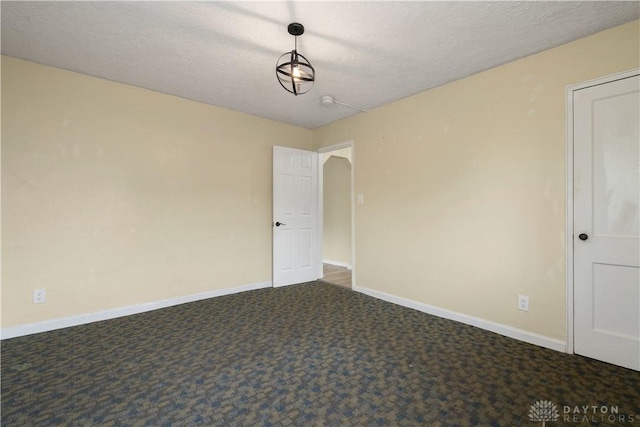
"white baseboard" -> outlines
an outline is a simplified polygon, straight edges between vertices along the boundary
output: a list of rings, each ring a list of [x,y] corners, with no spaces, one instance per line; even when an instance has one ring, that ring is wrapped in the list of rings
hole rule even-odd
[[[443,318],[459,322],[486,330],[511,338],[532,344],[561,352],[566,352],[566,343],[558,339],[548,337],[502,324],[444,309],[385,293],[380,291],[362,287],[354,286],[353,290],[379,299]]]
[[[323,263],[346,268],[350,270],[352,269],[352,265],[351,264],[338,261],[330,260],[323,260]]]
[[[0,329],[1,340],[27,335],[91,323],[145,312],[191,302],[232,294],[269,287],[273,286],[271,281],[259,283],[212,291],[146,303],[129,306],[97,312],[27,324],[14,326]]]

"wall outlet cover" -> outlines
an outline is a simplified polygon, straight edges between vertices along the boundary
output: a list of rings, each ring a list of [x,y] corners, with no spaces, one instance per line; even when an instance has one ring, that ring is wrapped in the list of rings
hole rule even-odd
[[[518,309],[524,311],[529,311],[529,296],[525,295],[519,295],[518,298]]]
[[[35,289],[33,293],[33,302],[34,304],[38,304],[45,303],[46,299],[46,293],[45,289]]]

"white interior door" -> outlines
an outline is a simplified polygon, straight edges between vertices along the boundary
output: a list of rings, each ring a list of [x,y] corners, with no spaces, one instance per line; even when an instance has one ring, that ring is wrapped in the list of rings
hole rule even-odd
[[[318,155],[314,152],[284,147],[274,146],[273,153],[273,287],[282,286],[316,280],[318,276],[318,198]]]
[[[640,139],[639,128],[640,106],[640,79],[637,75],[608,83],[578,90],[574,92],[574,276],[574,349],[575,353],[640,371],[640,222],[639,213],[640,191]]]

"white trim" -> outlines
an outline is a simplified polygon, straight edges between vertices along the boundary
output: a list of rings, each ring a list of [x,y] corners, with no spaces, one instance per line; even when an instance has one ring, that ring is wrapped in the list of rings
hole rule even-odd
[[[353,140],[349,140],[351,141],[348,141],[324,147],[318,148],[316,151],[319,153],[325,153],[338,150],[345,148],[353,147]]]
[[[353,140],[319,148],[315,151],[322,154],[346,148],[351,148],[351,265],[346,267],[352,270],[352,289],[356,285],[355,262],[355,144]],[[319,220],[318,257],[321,262],[319,276],[319,278],[325,277],[322,271],[323,253],[323,176],[323,168],[318,166],[318,183],[319,187],[318,198],[318,216]],[[333,264],[332,261],[327,263]]]
[[[521,341],[561,352],[566,352],[566,347],[564,341],[519,329],[506,325],[493,322],[483,319],[452,311],[433,306],[368,288],[360,287],[353,287],[353,290],[382,300],[450,320],[473,326]]]
[[[132,315],[186,303],[248,291],[271,287],[272,281],[234,287],[157,301],[91,313],[27,324],[3,328],[0,332],[1,340],[27,335],[75,326],[126,316]]]
[[[340,267],[346,268],[350,270],[352,269],[352,265],[351,264],[338,261],[330,260],[323,260],[323,264],[328,264]]]
[[[566,207],[565,232],[566,254],[565,258],[566,266],[566,324],[567,330],[566,353],[574,354],[574,252],[573,243],[574,213],[574,167],[573,114],[574,110],[573,99],[573,94],[578,90],[627,78],[640,74],[640,69],[633,69],[580,83],[567,86],[565,91],[566,95],[565,125],[566,140],[565,144],[566,172],[565,176],[566,186]]]
[[[565,119],[566,127],[566,146],[565,150],[566,166],[566,197],[565,240],[565,246],[566,256],[565,255],[566,284],[566,352],[570,354],[574,354],[573,325],[573,296],[574,292],[573,283],[573,276],[574,270],[573,261],[574,257],[573,248],[573,190],[574,184],[573,179],[574,175],[573,158],[573,93],[576,89],[571,86],[567,86],[566,91],[566,115]]]
[[[355,231],[356,227],[355,222],[355,201],[356,197],[355,190],[355,160],[356,156],[355,147],[355,143],[352,141],[350,141],[351,147],[351,235],[351,265],[349,268],[352,272],[351,278],[352,288],[356,285],[355,262],[355,250],[356,246],[355,235]]]
[[[324,224],[323,198],[324,188],[324,180],[323,176],[324,166],[323,158],[324,154],[319,152],[318,157],[318,182],[317,205],[317,231],[318,229],[317,248],[318,270],[317,274],[318,278],[324,278],[323,266]]]

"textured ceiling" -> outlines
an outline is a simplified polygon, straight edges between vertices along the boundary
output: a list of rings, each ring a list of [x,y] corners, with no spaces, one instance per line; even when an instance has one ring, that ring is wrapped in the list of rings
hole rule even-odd
[[[331,95],[341,102],[370,109],[478,72],[639,18],[639,2],[558,2],[297,2],[1,2],[3,54],[203,102],[225,108],[308,128],[315,128],[358,112],[341,105],[323,106],[320,101],[321,95]],[[316,70],[316,84],[309,93],[296,97],[284,91],[276,80],[275,65],[279,55],[293,48],[293,37],[286,32],[290,22],[301,22],[307,30],[298,40],[299,51],[309,59]]]

